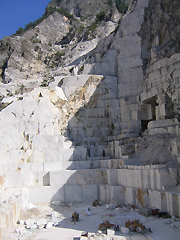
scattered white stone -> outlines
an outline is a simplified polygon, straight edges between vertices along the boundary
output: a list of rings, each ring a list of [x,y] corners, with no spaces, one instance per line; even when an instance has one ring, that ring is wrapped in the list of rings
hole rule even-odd
[[[180,222],[175,222],[174,225],[175,227],[179,228],[180,226]]]
[[[108,204],[106,204],[106,209],[107,211],[110,207],[110,205]]]
[[[59,222],[53,222],[53,225],[54,227],[59,225]]]
[[[15,229],[15,233],[22,234],[24,230],[24,228],[17,228],[19,229]]]
[[[27,211],[29,210],[34,209],[37,207],[35,205],[30,202],[28,202],[28,204],[22,209]]]
[[[99,201],[99,206],[102,206],[104,203],[101,201]]]
[[[121,227],[121,232],[124,234],[128,234],[129,233],[129,229],[125,227]]]
[[[58,213],[55,211],[51,213],[51,218],[54,219],[52,218],[57,218],[58,217]]]
[[[32,230],[37,229],[37,224],[33,224],[30,228]]]
[[[175,227],[174,223],[171,223],[170,225],[172,228]]]
[[[44,218],[40,218],[42,219],[37,220],[37,224],[39,228],[43,228],[47,222],[48,221]]]
[[[117,206],[115,203],[110,203],[110,208],[115,209]]]
[[[88,209],[84,209],[85,213],[89,216],[93,215],[92,214],[90,210]]]
[[[46,228],[47,229],[52,227],[53,226],[53,222],[51,221],[49,221],[46,225],[45,229]]]
[[[162,221],[166,224],[170,224],[171,223],[171,219],[165,219]]]
[[[27,236],[28,238],[32,233],[28,231],[27,231],[23,228],[24,229],[18,228],[20,229],[16,229],[13,234],[12,232],[11,234],[9,235],[13,237],[13,239],[23,240],[27,240]]]
[[[51,204],[55,206],[60,206],[61,205],[61,201],[52,201]]]
[[[110,236],[115,235],[115,230],[113,229],[107,229],[107,235]]]
[[[30,228],[33,224],[34,226],[35,220],[36,219],[27,219],[25,222],[26,228]]]

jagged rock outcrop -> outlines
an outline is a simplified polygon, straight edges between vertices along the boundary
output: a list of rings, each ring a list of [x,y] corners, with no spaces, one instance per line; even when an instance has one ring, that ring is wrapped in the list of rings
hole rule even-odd
[[[112,11],[111,7],[113,6],[114,8],[115,6],[113,3],[113,1],[104,1],[98,0],[94,2],[93,2],[89,0],[85,1],[77,0],[68,1],[68,0],[63,1],[61,0],[54,0],[49,3],[49,7],[60,7],[64,9],[65,9],[76,17],[87,18],[93,13],[93,14],[95,18],[96,14],[100,12],[109,10],[109,14],[110,12],[112,15]]]
[[[121,15],[116,8],[115,3],[109,5],[106,1],[92,2],[88,4],[94,8],[87,8],[87,3],[76,2],[76,7],[83,8],[82,13],[88,10],[90,16],[88,18],[82,18],[86,15],[82,15],[79,19],[74,12],[71,12],[71,7],[67,8],[64,4],[61,6],[55,1],[49,4],[44,15],[43,20],[33,28],[31,26],[24,32],[22,32],[21,36],[16,35],[2,39],[0,45],[1,52],[0,61],[0,67],[1,71],[0,73],[3,83],[7,83],[13,80],[24,79],[35,79],[42,76],[49,82],[54,76],[62,74],[64,70],[61,68],[67,66],[77,58],[82,56],[95,47],[99,39],[106,36],[115,29]],[[68,69],[65,73],[69,73]]]

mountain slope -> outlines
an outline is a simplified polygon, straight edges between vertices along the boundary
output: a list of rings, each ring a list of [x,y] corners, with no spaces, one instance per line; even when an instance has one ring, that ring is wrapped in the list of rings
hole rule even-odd
[[[43,76],[46,82],[52,81],[53,77],[57,75],[64,74],[64,67],[86,53],[94,48],[100,38],[107,36],[110,32],[114,30],[117,25],[121,15],[118,11],[114,2],[108,2],[104,0],[102,1],[71,1],[69,6],[68,1],[52,1],[46,9],[44,16],[33,24],[29,24],[26,31],[22,31],[19,36],[16,34],[12,36],[3,38],[0,43],[0,74],[2,83],[8,83],[15,80],[26,79],[36,79]],[[80,17],[77,17],[78,15],[74,8],[80,9]],[[35,26],[36,22],[39,24]]]

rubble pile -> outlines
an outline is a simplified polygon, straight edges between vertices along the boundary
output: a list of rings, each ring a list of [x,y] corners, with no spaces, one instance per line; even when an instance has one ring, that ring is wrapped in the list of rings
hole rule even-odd
[[[174,227],[180,230],[180,218],[177,218],[173,216],[173,217],[166,219],[164,219],[164,223],[167,224],[169,224],[173,229]]]

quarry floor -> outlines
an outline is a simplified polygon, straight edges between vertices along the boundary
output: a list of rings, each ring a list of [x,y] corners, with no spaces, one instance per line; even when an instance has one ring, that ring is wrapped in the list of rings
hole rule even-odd
[[[108,221],[113,224],[119,225],[119,227],[124,226],[126,221],[131,220],[139,219],[146,228],[151,228],[152,232],[145,235],[134,232],[130,232],[127,234],[123,234],[119,231],[116,231],[116,235],[112,236],[114,238],[101,238],[97,237],[93,239],[110,239],[117,240],[115,239],[126,240],[141,240],[146,239],[151,240],[180,240],[180,229],[173,227],[169,224],[165,223],[165,220],[161,218],[153,216],[147,217],[140,215],[137,209],[122,207],[105,209],[107,208],[106,204],[97,207],[93,207],[91,202],[85,204],[69,204],[57,206],[40,205],[36,205],[36,209],[32,209],[28,211],[23,211],[21,216],[21,220],[26,220],[30,218],[35,219],[46,218],[55,212],[58,216],[59,222],[58,226],[54,227],[30,230],[25,230],[26,234],[19,235],[14,239],[23,240],[67,240],[80,239],[82,232],[88,232],[88,236],[90,236],[97,232],[99,224],[105,221]],[[71,216],[74,211],[78,212],[80,221],[75,223],[71,221]],[[89,207],[92,215],[88,216],[86,212]],[[16,224],[16,229],[25,227]],[[10,235],[15,237],[15,234]]]

